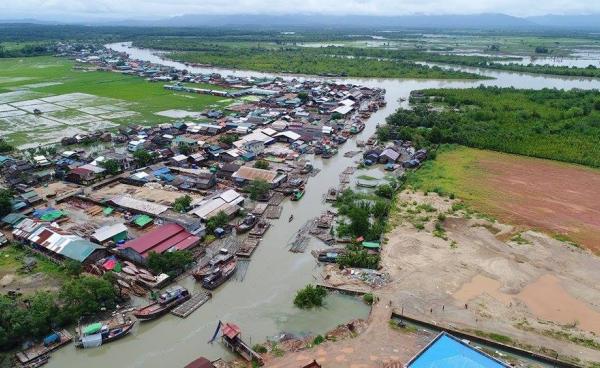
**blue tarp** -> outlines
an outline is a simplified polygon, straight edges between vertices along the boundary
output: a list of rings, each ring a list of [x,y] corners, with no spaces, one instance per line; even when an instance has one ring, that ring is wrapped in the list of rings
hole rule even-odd
[[[417,356],[407,364],[407,368],[505,368],[509,366],[475,349],[456,338],[445,333],[442,333],[428,346]]]

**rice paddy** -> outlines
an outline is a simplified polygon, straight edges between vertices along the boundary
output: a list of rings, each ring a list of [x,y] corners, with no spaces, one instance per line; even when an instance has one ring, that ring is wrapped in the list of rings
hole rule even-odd
[[[165,90],[162,83],[151,83],[139,77],[108,72],[90,71],[76,67],[76,62],[67,59],[47,57],[0,59],[0,135],[9,142],[20,148],[25,148],[57,142],[63,137],[78,134],[82,134],[101,129],[108,129],[131,123],[146,125],[151,125],[172,120],[171,116],[156,114],[164,110],[175,109],[194,111],[201,111],[210,106],[219,107],[231,101],[220,97],[188,94],[184,95]]]

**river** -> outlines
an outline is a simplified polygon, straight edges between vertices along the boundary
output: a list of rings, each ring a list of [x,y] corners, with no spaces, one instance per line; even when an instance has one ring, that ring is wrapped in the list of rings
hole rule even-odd
[[[315,177],[309,179],[304,198],[299,202],[284,201],[281,219],[275,220],[251,259],[244,281],[231,280],[216,291],[210,301],[185,319],[167,315],[156,321],[138,325],[130,336],[116,342],[94,349],[80,350],[71,345],[53,353],[48,368],[82,367],[91,368],[105,368],[110,366],[155,368],[164,367],[181,367],[201,355],[211,359],[230,356],[220,343],[208,344],[219,320],[237,323],[241,327],[243,336],[254,344],[282,332],[302,334],[323,333],[348,320],[367,317],[369,309],[359,298],[336,294],[329,294],[324,308],[310,311],[304,311],[294,307],[292,303],[295,291],[314,280],[318,267],[309,250],[323,247],[319,240],[312,239],[309,247],[304,254],[291,253],[285,248],[291,236],[310,219],[316,217],[327,208],[322,199],[329,187],[338,185],[340,173],[348,166],[353,165],[356,158],[346,158],[342,153],[357,149],[355,139],[350,139],[337,155],[328,160],[308,158],[322,171]],[[580,88],[585,89],[600,88],[600,79],[557,77],[465,68],[454,68],[469,71],[476,71],[495,79],[474,81],[444,80],[333,78],[341,82],[385,88],[387,106],[373,114],[358,138],[365,139],[375,132],[376,126],[400,106],[399,98],[407,98],[411,90],[427,88],[465,88],[483,85],[523,88]],[[217,72],[225,75],[252,76],[273,76],[275,74],[213,68],[192,68],[180,63],[164,59],[150,50],[134,48],[125,43],[106,45],[115,50],[127,52],[132,58],[149,61],[195,72]],[[193,291],[200,288],[190,277],[179,283]],[[288,216],[293,213],[295,219],[288,223]],[[286,78],[307,76],[280,75]]]

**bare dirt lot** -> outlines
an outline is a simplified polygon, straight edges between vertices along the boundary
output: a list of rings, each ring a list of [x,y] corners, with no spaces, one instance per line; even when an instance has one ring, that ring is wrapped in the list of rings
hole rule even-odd
[[[399,195],[398,210],[391,218],[394,229],[387,236],[387,241],[382,250],[382,271],[390,273],[392,282],[373,290],[383,303],[388,302],[396,312],[435,324],[441,325],[573,362],[587,367],[600,360],[600,272],[600,258],[585,250],[534,231],[517,232],[514,227],[474,216],[454,205],[455,201],[432,194],[426,195],[406,191]],[[407,352],[397,354],[396,358],[405,363],[417,350],[416,337],[410,334],[399,334],[397,340],[390,334],[396,331],[380,332],[392,328],[374,320],[366,331],[357,338],[338,343],[328,343],[325,356],[329,361],[344,349],[359,351],[366,344],[386,346],[390,342],[399,347],[407,347]],[[344,276],[334,267],[328,267],[329,280],[339,286],[344,286]],[[347,279],[346,283],[351,289],[366,288],[354,279]],[[290,353],[285,362],[292,362],[302,353]],[[380,363],[363,362],[365,367],[378,367]],[[423,229],[419,230],[414,223],[423,224]],[[385,359],[394,358],[389,352]]]

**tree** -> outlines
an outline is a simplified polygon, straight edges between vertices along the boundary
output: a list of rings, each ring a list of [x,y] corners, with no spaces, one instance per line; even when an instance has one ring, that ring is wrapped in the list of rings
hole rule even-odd
[[[392,198],[394,194],[394,189],[388,184],[384,184],[380,185],[376,188],[375,193],[377,196],[382,197],[388,199],[392,199]]]
[[[3,139],[0,139],[0,153],[3,153],[10,152],[14,150],[14,147],[8,143]]]
[[[268,161],[264,160],[257,160],[254,165],[254,168],[263,169],[265,170],[269,169],[270,166]]]
[[[181,154],[185,155],[189,155],[192,151],[191,147],[188,145],[182,142],[181,141],[178,145],[178,149]]]
[[[262,197],[268,193],[270,189],[270,184],[264,180],[260,179],[259,180],[255,180],[251,182],[248,186],[248,191],[250,198],[250,199],[255,200]]]
[[[148,165],[153,162],[155,158],[154,154],[151,153],[146,150],[142,149],[141,149],[134,152],[133,156],[138,166],[143,167]]]
[[[191,252],[183,250],[181,251],[166,252],[161,254],[155,252],[151,252],[148,257],[147,264],[150,269],[155,273],[165,273],[171,276],[177,275],[184,271],[188,265],[190,265],[193,261],[193,256]]]
[[[82,273],[83,269],[81,262],[74,260],[69,259],[64,263],[63,267],[66,273],[71,276],[78,276]]]
[[[180,197],[175,200],[173,205],[173,209],[178,212],[184,212],[188,210],[191,205],[192,201],[192,197],[188,195],[183,195],[185,196]]]
[[[309,97],[308,93],[306,92],[301,92],[296,96],[303,102],[301,103],[306,103],[308,101]]]
[[[240,138],[239,137],[237,134],[226,134],[219,137],[219,142],[223,143],[227,145],[231,145]]]
[[[13,197],[12,193],[10,190],[6,189],[0,189],[0,216],[4,216],[8,214],[12,211],[12,205],[11,201]]]
[[[346,216],[350,219],[350,224],[348,225],[348,229],[351,235],[355,237],[361,236],[365,236],[369,231],[370,226],[369,217],[369,212],[368,208],[356,206],[351,208]]]
[[[116,304],[116,293],[114,287],[107,280],[89,276],[84,276],[79,278],[68,280],[62,287],[59,296],[61,302],[63,306],[62,314],[64,322],[77,320],[81,316],[98,313],[102,308],[112,309]]]
[[[209,234],[213,234],[216,229],[220,227],[221,228],[227,226],[229,222],[229,218],[227,214],[222,211],[218,211],[220,212],[216,215],[210,218],[207,222],[207,233]]]
[[[322,287],[318,286],[314,287],[311,283],[304,288],[297,291],[296,295],[293,302],[296,306],[300,308],[307,309],[315,307],[319,307],[323,305],[323,301],[326,296],[326,290]]]
[[[110,160],[101,161],[100,166],[106,170],[107,174],[112,175],[116,175],[122,170],[118,161],[113,159],[108,159]]]

